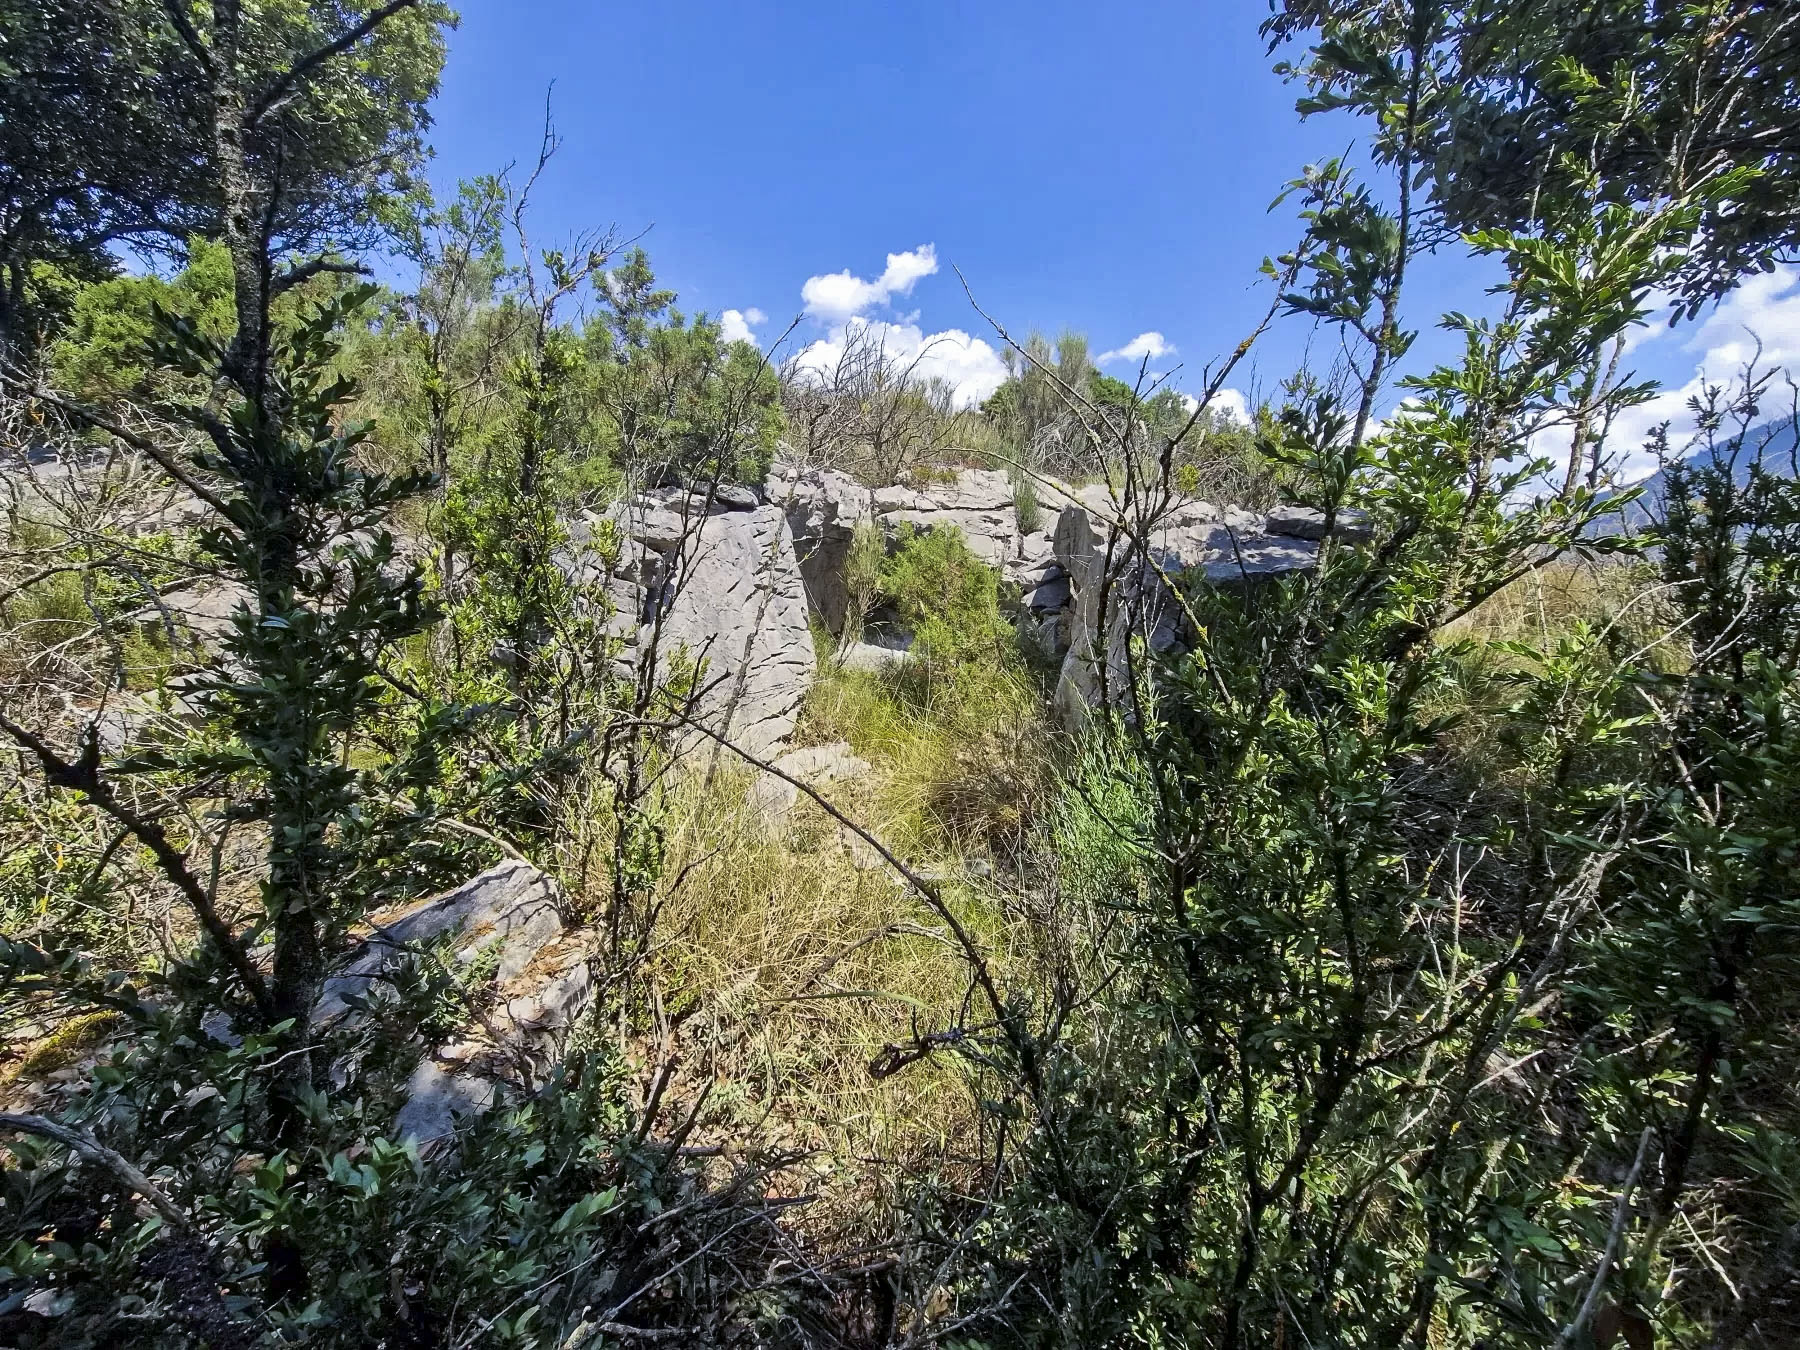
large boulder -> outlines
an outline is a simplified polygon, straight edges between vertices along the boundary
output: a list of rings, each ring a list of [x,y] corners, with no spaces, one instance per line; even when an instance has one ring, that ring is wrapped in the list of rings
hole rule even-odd
[[[805,593],[786,516],[780,507],[771,505],[710,515],[667,559],[669,582],[661,616],[652,616],[643,631],[646,637],[660,625],[659,649],[668,658],[682,651],[700,667],[701,692],[694,715],[714,733],[758,757],[776,751],[793,731],[816,668]]]
[[[691,713],[707,729],[758,757],[777,751],[793,729],[816,667],[806,597],[785,509],[747,490],[722,490],[709,496],[680,490],[636,496],[574,523],[563,564],[582,582],[610,596],[612,631],[625,643],[620,668],[632,671],[653,644],[659,679],[697,669],[699,692]],[[712,738],[696,732],[687,748],[710,742]],[[597,547],[604,531],[607,547]]]
[[[1185,646],[1195,637],[1177,591],[1198,579],[1220,586],[1247,586],[1313,567],[1318,549],[1314,541],[1266,532],[1264,518],[1194,500],[1176,500],[1165,505],[1143,529],[1128,529],[1112,499],[1089,488],[1063,508],[1054,531],[1055,554],[1069,576],[1069,601],[1059,615],[1044,602],[1059,592],[1033,591],[1033,609],[1049,642],[1067,642],[1053,702],[1064,725],[1078,726],[1094,708],[1106,703],[1122,706],[1128,695],[1130,642],[1137,637],[1158,654]]]

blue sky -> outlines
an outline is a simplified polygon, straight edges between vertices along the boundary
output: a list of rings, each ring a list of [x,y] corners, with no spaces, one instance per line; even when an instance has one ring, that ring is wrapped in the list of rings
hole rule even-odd
[[[1052,0],[913,0],[903,3],[585,3],[581,0],[464,0],[436,114],[434,179],[440,187],[535,155],[548,87],[563,147],[537,198],[536,235],[546,241],[609,225],[644,239],[659,273],[688,310],[736,311],[765,345],[798,316],[790,348],[829,339],[848,313],[951,339],[933,349],[945,373],[975,394],[992,377],[994,334],[970,307],[952,268],[962,269],[982,306],[1014,332],[1079,330],[1103,353],[1155,333],[1169,349],[1152,366],[1184,365],[1176,383],[1197,386],[1200,367],[1236,342],[1267,300],[1255,268],[1294,237],[1291,212],[1268,213],[1271,199],[1304,164],[1347,148],[1360,128],[1344,118],[1301,123],[1256,30],[1267,9],[1260,0],[1094,5]],[[1701,327],[1655,332],[1633,352],[1643,370],[1679,386],[1740,337],[1743,320],[1775,328],[1777,353],[1800,355],[1800,277],[1784,271]],[[1417,358],[1443,351],[1427,327],[1440,309],[1479,306],[1483,273],[1453,256],[1424,267],[1409,297],[1413,323],[1427,328]],[[1269,386],[1304,357],[1311,332],[1289,319],[1260,347],[1256,373]]]

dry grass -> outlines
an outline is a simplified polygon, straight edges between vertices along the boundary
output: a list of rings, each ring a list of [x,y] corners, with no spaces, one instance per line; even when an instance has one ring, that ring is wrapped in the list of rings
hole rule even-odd
[[[1612,628],[1650,642],[1662,632],[1657,626],[1662,617],[1653,574],[1644,564],[1569,559],[1533,571],[1496,594],[1448,629],[1448,639],[1469,638],[1481,643],[1516,641],[1538,646],[1552,644],[1580,620],[1598,628]]]
[[[720,775],[707,785],[696,778],[677,791],[669,809],[667,877],[683,877],[659,922],[658,1000],[679,1025],[677,1048],[716,1082],[708,1109],[709,1131],[809,1153],[824,1216],[854,1214],[863,1230],[904,1179],[926,1166],[940,1172],[979,1155],[979,1114],[963,1063],[943,1050],[882,1079],[870,1067],[886,1046],[910,1044],[916,1035],[982,1020],[968,1006],[968,965],[939,918],[883,865],[846,845],[837,822],[805,798],[774,827],[746,803],[748,775]],[[1048,745],[1036,704],[996,696],[991,746],[971,723],[969,702],[932,709],[909,705],[879,676],[839,672],[825,675],[814,690],[800,740],[845,740],[874,767],[867,778],[822,789],[828,799],[911,863],[943,877],[964,875],[967,863],[1013,846],[1048,784],[1048,749],[1022,755],[1023,741]],[[946,885],[947,897],[1003,982],[1030,981],[1039,960],[1029,922],[1009,900],[1006,883],[974,880]]]
[[[977,667],[935,684],[899,672],[825,671],[811,694],[797,736],[798,743],[848,742],[854,753],[876,765],[879,790],[863,803],[879,815],[871,821],[886,842],[911,856],[959,858],[1014,855],[1052,791],[1061,738],[1046,722],[1044,693],[1022,663]]]

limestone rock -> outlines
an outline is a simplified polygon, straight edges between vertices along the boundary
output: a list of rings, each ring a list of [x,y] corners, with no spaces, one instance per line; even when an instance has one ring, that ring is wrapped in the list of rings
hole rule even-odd
[[[395,913],[375,916],[357,956],[326,982],[313,1012],[317,1021],[333,1021],[349,1011],[352,999],[380,998],[383,978],[403,951],[429,944],[450,934],[462,939],[455,958],[466,963],[496,944],[502,944],[495,977],[503,984],[518,977],[550,941],[562,932],[561,899],[551,878],[525,862],[511,861],[489,869],[458,888]]]
[[[1325,534],[1325,518],[1323,512],[1315,508],[1293,505],[1283,505],[1266,516],[1265,529],[1270,534],[1310,541],[1321,540]],[[1340,513],[1335,525],[1336,536],[1352,543],[1366,542],[1372,536],[1372,526],[1366,514],[1360,511],[1347,510]]]
[[[846,568],[856,525],[875,519],[872,493],[848,475],[835,470],[776,465],[764,489],[769,502],[781,507],[786,515],[808,601],[833,633],[843,629],[848,607]]]
[[[1059,611],[1068,605],[1072,596],[1072,584],[1069,577],[1065,574],[1042,582],[1024,595],[1024,604],[1034,615]]]
[[[841,669],[855,671],[876,672],[904,663],[911,655],[905,643],[862,640],[841,648],[834,658]]]
[[[695,719],[753,755],[765,755],[778,748],[792,732],[816,667],[805,593],[785,512],[777,505],[707,516],[678,550],[663,559],[667,584],[639,634],[640,643],[650,640],[660,622],[659,662],[670,668],[680,652],[702,670]]]
[[[1077,726],[1093,706],[1123,697],[1128,684],[1130,640],[1140,636],[1154,652],[1181,648],[1193,638],[1185,611],[1170,586],[1196,577],[1218,586],[1252,584],[1310,568],[1316,560],[1316,543],[1263,531],[1264,519],[1231,508],[1222,512],[1202,501],[1172,502],[1151,528],[1145,550],[1122,529],[1110,511],[1094,510],[1096,503],[1083,499],[1064,507],[1053,535],[1058,559],[1068,571],[1072,594],[1068,609],[1067,648],[1053,701],[1065,725]]]
[[[538,1074],[561,1054],[567,1034],[591,1003],[594,992],[588,935],[564,928],[561,893],[549,877],[527,863],[515,861],[497,865],[450,892],[374,919],[355,957],[326,982],[315,1008],[315,1020],[324,1025],[355,1015],[356,1005],[389,997],[387,979],[403,954],[446,939],[456,944],[452,960],[467,965],[485,953],[496,952],[493,1005],[456,1040],[423,1057],[407,1082],[407,1098],[396,1119],[398,1136],[427,1143],[452,1134],[460,1117],[484,1111],[498,1099],[501,1085],[526,1069]]]
[[[1052,536],[1048,531],[1038,531],[1018,537],[1015,556],[1007,560],[1002,569],[1007,579],[1027,590],[1065,573],[1064,569],[1056,558]]]
[[[604,513],[571,521],[569,542],[558,561],[580,584],[604,592],[611,601],[610,629],[625,642],[619,673],[628,675],[650,643],[656,644],[659,679],[698,668],[700,693],[692,713],[699,722],[755,755],[770,754],[790,735],[815,669],[807,602],[786,513],[780,505],[760,505],[752,492],[715,493],[708,512],[706,497],[681,489],[641,495]],[[696,731],[684,744],[690,750],[712,741]]]
[[[925,481],[913,486],[899,486],[877,489],[873,494],[873,510],[890,539],[906,524],[918,529],[950,528],[956,530],[974,555],[989,564],[998,567],[1017,555],[1018,533],[1012,482],[1003,470],[957,469],[954,479]]]

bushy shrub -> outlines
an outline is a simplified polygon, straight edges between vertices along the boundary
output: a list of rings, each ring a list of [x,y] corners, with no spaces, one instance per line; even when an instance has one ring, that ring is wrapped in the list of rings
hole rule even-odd
[[[999,611],[998,576],[971,552],[959,532],[945,527],[921,531],[909,526],[902,526],[895,548],[885,562],[881,579],[884,598],[914,638],[914,650],[929,679],[953,676],[957,668],[981,660],[1004,662],[1016,645],[1016,635]]]

